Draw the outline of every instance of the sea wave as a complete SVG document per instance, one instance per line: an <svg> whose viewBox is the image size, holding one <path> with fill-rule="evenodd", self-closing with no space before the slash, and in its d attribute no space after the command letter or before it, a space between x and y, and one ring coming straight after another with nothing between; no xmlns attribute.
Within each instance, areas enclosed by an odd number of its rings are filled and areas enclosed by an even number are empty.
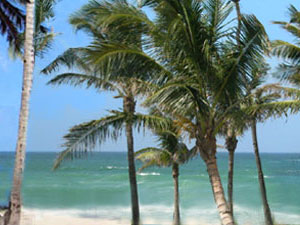
<svg viewBox="0 0 300 225"><path fill-rule="evenodd" d="M160 176L160 173L153 172L149 173L145 173L141 172L142 173L137 173L138 175L143 176L150 176L148 175L156 176Z"/></svg>
<svg viewBox="0 0 300 225"><path fill-rule="evenodd" d="M110 206L96 207L89 209L48 209L26 208L23 210L27 215L32 214L38 217L57 217L58 219L63 216L77 219L83 218L103 220L130 221L131 213L131 206L116 206ZM181 207L181 215L183 224L195 225L204 224L215 225L220 223L218 213L215 205L211 203L206 205L200 205L189 207ZM173 206L172 204L169 205L153 204L151 205L141 205L140 208L142 220L150 224L172 224ZM262 224L264 220L263 211L257 208L238 205L234 206L235 217L239 224L251 225ZM273 214L277 222L284 224L297 224L300 220L300 215L290 213L274 211Z"/></svg>
<svg viewBox="0 0 300 225"><path fill-rule="evenodd" d="M106 166L106 169L112 170L113 169L128 169L128 167L124 167L110 166Z"/></svg>

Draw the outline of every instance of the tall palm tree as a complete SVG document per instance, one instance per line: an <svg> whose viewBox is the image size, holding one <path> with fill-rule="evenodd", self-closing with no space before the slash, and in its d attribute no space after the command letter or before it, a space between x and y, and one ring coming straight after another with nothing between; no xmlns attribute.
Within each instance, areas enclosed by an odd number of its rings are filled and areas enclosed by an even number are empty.
<svg viewBox="0 0 300 225"><path fill-rule="evenodd" d="M251 130L254 150L258 175L261 197L263 205L265 220L266 225L273 225L273 222L270 208L268 203L266 190L264 178L258 146L256 124L259 120L263 121L272 115L273 111L268 111L266 114L266 108L262 108L264 109L259 112L258 107L263 107L263 105L269 105L277 104L276 101L282 96L277 93L270 92L270 94L265 92L264 87L260 88L259 87L263 81L264 76L267 74L268 69L265 64L261 64L254 73L255 73L255 77L252 81L248 86L248 92L254 91L254 95L247 101L246 107L255 108L255 112L251 112L248 118L249 126Z"/></svg>
<svg viewBox="0 0 300 225"><path fill-rule="evenodd" d="M20 33L16 36L17 42L11 42L10 47L13 52L24 60L23 83L21 105L19 120L19 125L18 140L16 150L15 165L12 190L11 193L8 213L10 214L10 218L6 223L15 225L20 223L21 201L21 194L22 176L24 168L27 126L29 106L29 101L32 84L32 80L35 58L35 56L42 56L50 46L50 42L54 39L54 34L49 32L50 30L45 27L43 23L48 20L54 17L53 8L55 0L39 0L35 1L27 1L26 6L26 32ZM25 1L20 1L21 3L25 3Z"/></svg>
<svg viewBox="0 0 300 225"><path fill-rule="evenodd" d="M16 150L15 163L13 179L13 183L11 191L10 200L10 216L8 224L11 225L19 225L21 216L21 189L25 158L26 142L27 126L29 110L29 103L30 95L32 84L32 80L34 65L34 45L33 41L34 33L34 8L35 0L28 0L26 3L26 25L24 47L24 55L23 78L22 94L21 101L21 105L19 117L19 121L18 136Z"/></svg>
<svg viewBox="0 0 300 225"><path fill-rule="evenodd" d="M232 213L232 211L228 211L227 207L227 203L225 199L222 186L217 167L215 155L216 153L216 140L215 136L220 128L225 122L225 118L236 109L238 99L234 96L239 92L239 87L230 85L238 85L238 83L243 81L242 77L236 76L239 74L245 74L249 71L238 71L238 69L243 70L242 66L244 66L245 60L243 53L239 51L237 58L241 57L242 59L238 62L241 68L231 67L223 61L222 67L210 73L222 74L226 74L222 83L228 82L228 87L220 86L215 90L211 89L204 95L199 90L206 88L211 88L211 86L203 86L196 81L199 86L197 87L193 80L189 81L185 88L187 88L191 93L193 101L195 101L196 105L194 109L197 112L195 118L196 122L195 127L196 141L198 149L202 158L205 161L210 178L216 203L217 203L221 219L223 224L234 224ZM250 38L245 42L245 39L240 41L244 44L243 48L245 49L245 43L251 42L257 38L259 23L252 18L248 21L244 20L244 27L249 26L252 21L257 24L255 35ZM232 157L236 146L236 139L233 132L227 137L227 146L230 151ZM170 90L162 90L161 93L158 93L156 101L168 94L172 93L174 91ZM226 97L232 101L230 104L224 102L221 95ZM166 102L165 100L164 104L169 105L174 108L174 102ZM226 77L227 73L225 71L229 66L231 74ZM216 57L228 58L231 55L220 55ZM256 56L251 51L252 57ZM212 91L216 91L213 97ZM229 83L228 79L232 79L230 84ZM185 82L181 81L181 86Z"/></svg>
<svg viewBox="0 0 300 225"><path fill-rule="evenodd" d="M136 158L144 163L139 171L152 166L165 167L172 167L172 175L174 183L174 202L173 225L180 225L180 215L179 192L179 180L178 182L179 174L179 165L185 163L193 154L193 150L189 150L187 146L182 142L181 134L181 130L177 125L176 127L176 121L169 129L165 130L156 130L155 133L157 137L159 142L160 148L150 147L142 149L136 152L135 155Z"/></svg>
<svg viewBox="0 0 300 225"><path fill-rule="evenodd" d="M191 138L195 138L198 151L206 164L216 204L223 224L234 224L233 219L228 209L216 161L216 135L226 120L227 116L233 112L236 103L229 106L225 101L224 97L234 96L244 86L240 74L244 74L247 79L251 80L251 70L253 66L250 59L258 54L262 54L266 41L264 29L257 19L253 16L243 17L243 34L240 41L243 51L236 51L235 44L230 41L231 29L226 29L226 20L232 9L232 5L219 0L208 0L203 2L193 1L151 0L144 3L156 12L156 20L152 21L140 10L124 1L106 2L92 2L86 6L85 11L91 13L98 19L93 21L99 30L109 29L126 37L143 37L142 48L138 49L131 45L123 45L113 42L106 43L99 48L93 45L86 54L85 60L92 64L105 69L117 63L121 64L129 60L135 60L134 68L144 71L151 71L150 74L156 74L151 81L160 83L160 89L147 99L146 104L158 105L164 112L186 118Z"/></svg>
<svg viewBox="0 0 300 225"><path fill-rule="evenodd" d="M141 50L141 40L140 36L136 38L129 38L116 32L111 32L108 28L104 29L99 28L92 19L99 19L93 17L84 7L71 17L70 21L76 29L84 31L93 37L93 41L89 46L75 49L68 49L66 52L59 56L42 71L44 73L49 73L56 70L59 66L66 66L70 68L75 67L84 73L80 74L70 73L59 75L49 83L56 84L67 83L76 86L86 82L87 87L93 86L101 90L118 91L118 97L123 98L123 115L121 124L125 126L125 130L127 139L127 146L129 171L129 179L131 195L132 219L132 224L140 224L140 219L138 195L134 157L133 129L134 123L141 117L135 118L140 114L135 114L136 97L147 92L152 85L139 78L146 78L150 73L141 67L144 67L134 60L130 59L123 63L117 63L110 61L100 65L91 62L87 55L93 59L98 58L88 54L95 48L98 54L106 53L105 47L109 46L109 42L117 43L119 46L126 45L130 45L136 47L136 51ZM76 154L78 146L81 142L81 138L77 144L77 142L61 154L54 167L56 168L64 157L69 154ZM81 135L87 135L89 140L90 135L96 135L99 133L85 133ZM105 141L101 135L97 137L101 142ZM150 121L154 121L154 117L150 117ZM113 123L107 126L115 127ZM151 124L146 123L147 126L151 126ZM117 125L116 130L120 129ZM96 4L95 1L90 4ZM71 134L73 129L70 129Z"/></svg>
<svg viewBox="0 0 300 225"><path fill-rule="evenodd" d="M50 81L51 84L64 83L69 83L76 85L86 82L90 86L95 86L96 88L114 90L118 92L118 97L123 99L123 111L112 110L110 115L102 118L78 125L71 128L68 134L64 136L66 143L63 145L67 148L60 153L54 165L54 169L58 168L64 159L72 159L80 156L84 153L88 153L88 149L94 149L98 143L101 144L108 138L118 139L124 128L125 130L127 141L127 151L129 180L131 196L132 220L132 224L136 225L140 224L139 206L137 185L136 176L136 172L134 160L134 150L133 127L137 127L139 129L141 126L150 128L163 129L167 127L169 122L165 119L154 115L143 115L135 112L135 107L136 103L135 98L138 94L148 89L147 84L137 79L120 79L117 81L106 81L96 76L89 75L69 74L62 74Z"/></svg>
<svg viewBox="0 0 300 225"><path fill-rule="evenodd" d="M287 116L288 113L297 113L299 109L300 105L299 96L299 90L292 88L283 87L277 84L267 84L261 87L261 85L268 70L268 67L262 63L257 69L253 71L255 79L247 85L248 92L252 92L251 98L247 99L241 109L245 112L244 116L244 120L247 125L251 130L254 151L255 155L260 191L263 207L265 220L265 224L270 225L274 224L272 216L267 197L267 193L259 150L257 134L257 123L266 121L269 117L279 117L283 115Z"/></svg>

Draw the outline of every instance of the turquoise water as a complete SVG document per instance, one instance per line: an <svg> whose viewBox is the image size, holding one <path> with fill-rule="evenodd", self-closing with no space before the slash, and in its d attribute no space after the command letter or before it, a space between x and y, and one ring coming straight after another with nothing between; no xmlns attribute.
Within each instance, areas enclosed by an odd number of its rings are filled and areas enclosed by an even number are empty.
<svg viewBox="0 0 300 225"><path fill-rule="evenodd" d="M83 211L102 217L113 218L130 218L130 204L126 153L114 153L103 152L95 153L86 159L67 162L58 170L54 172L50 170L57 153L27 153L23 193L24 207L33 208L49 210L55 210L59 209ZM276 221L286 224L300 224L300 154L262 154L262 159L270 206ZM182 218L184 222L191 218L208 223L218 223L218 215L214 204L210 186L204 165L201 159L196 158L180 168L180 195ZM263 217L258 185L254 157L251 153L237 153L236 158L234 182L234 196L236 220L241 224L259 224L263 223ZM150 168L137 175L142 218L154 217L162 221L172 219L173 201L173 184L170 168ZM0 152L0 203L6 204L11 180L14 154ZM223 185L226 190L227 174L227 153L218 153L218 159ZM137 163L138 168L141 163Z"/></svg>

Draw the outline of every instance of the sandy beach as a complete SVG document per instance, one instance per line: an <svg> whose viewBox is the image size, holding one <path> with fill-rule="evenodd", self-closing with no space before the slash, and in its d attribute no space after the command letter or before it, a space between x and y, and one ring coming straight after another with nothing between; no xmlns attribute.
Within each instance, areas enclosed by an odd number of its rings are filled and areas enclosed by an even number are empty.
<svg viewBox="0 0 300 225"><path fill-rule="evenodd" d="M115 219L94 218L87 216L89 215L85 216L82 214L72 214L68 212L64 213L62 209L62 211L57 210L57 211L38 210L34 209L24 209L23 212L22 218L21 225L97 225L101 224L106 225L104 224L111 225L119 225L130 224L130 221L123 219L119 219L121 218Z"/></svg>
<svg viewBox="0 0 300 225"><path fill-rule="evenodd" d="M87 211L83 211L83 213L78 213L79 211L72 212L68 210L50 210L28 209L24 209L22 214L22 218L21 225L126 225L131 223L128 219L117 217L119 218L111 218L107 219L100 216L93 216ZM146 218L142 220L142 225L171 225L172 221L163 220L158 220L154 218ZM184 224L193 225L218 225L218 223L211 223L207 221L201 221L193 219L189 219L188 221L184 221Z"/></svg>

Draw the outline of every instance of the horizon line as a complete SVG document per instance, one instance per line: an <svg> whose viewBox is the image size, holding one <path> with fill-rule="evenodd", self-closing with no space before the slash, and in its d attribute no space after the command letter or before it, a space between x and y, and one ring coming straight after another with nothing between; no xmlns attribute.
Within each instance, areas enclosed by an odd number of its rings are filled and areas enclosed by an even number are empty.
<svg viewBox="0 0 300 225"><path fill-rule="evenodd" d="M91 151L86 154L101 153L127 153L127 151ZM296 153L300 154L300 152L260 152L260 154L294 154ZM60 151L26 151L26 153L60 153ZM0 151L0 153L15 153L15 151ZM234 152L237 153L242 153L240 154L249 153L255 153L252 151L247 151L243 152ZM227 153L227 151L219 151L221 152L216 152L219 153Z"/></svg>

